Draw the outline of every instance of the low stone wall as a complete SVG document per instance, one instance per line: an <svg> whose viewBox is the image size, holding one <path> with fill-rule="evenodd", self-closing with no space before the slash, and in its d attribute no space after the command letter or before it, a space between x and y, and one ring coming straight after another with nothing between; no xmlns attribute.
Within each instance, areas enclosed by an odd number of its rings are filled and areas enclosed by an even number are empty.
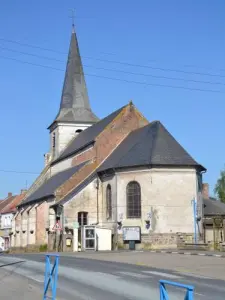
<svg viewBox="0 0 225 300"><path fill-rule="evenodd" d="M135 248L138 250L148 250L167 249L176 249L183 246L188 242L192 242L193 238L193 234L181 233L165 233L157 234L151 233L149 234L143 234L141 237L141 241L140 243L136 243ZM122 238L122 235L118 235L118 248L123 249L129 249L129 243L124 242Z"/></svg>
<svg viewBox="0 0 225 300"><path fill-rule="evenodd" d="M50 233L48 236L48 251L57 251L55 250L62 252L60 251L67 252L73 252L73 235L71 234L64 234L63 237L63 250L62 247L62 235L61 235L57 237L55 233Z"/></svg>

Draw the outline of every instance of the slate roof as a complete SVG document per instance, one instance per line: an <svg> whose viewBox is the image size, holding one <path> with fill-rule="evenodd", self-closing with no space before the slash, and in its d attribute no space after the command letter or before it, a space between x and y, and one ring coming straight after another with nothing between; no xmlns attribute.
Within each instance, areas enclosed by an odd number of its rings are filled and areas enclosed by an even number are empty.
<svg viewBox="0 0 225 300"><path fill-rule="evenodd" d="M203 199L204 207L204 215L206 216L221 215L225 215L225 204L219 201L220 200Z"/></svg>
<svg viewBox="0 0 225 300"><path fill-rule="evenodd" d="M175 139L159 121L155 121L130 133L102 165L98 169L99 172L114 168L119 168L141 166L191 166L198 167L202 170L206 169L198 164L185 150Z"/></svg>
<svg viewBox="0 0 225 300"><path fill-rule="evenodd" d="M51 177L45 182L35 191L22 202L21 205L27 204L33 202L37 200L45 199L45 198L54 196L54 193L56 189L69 179L72 175L80 170L87 162L84 162L77 166L70 168L58 173Z"/></svg>
<svg viewBox="0 0 225 300"><path fill-rule="evenodd" d="M115 111L103 119L89 127L83 131L70 142L66 148L58 158L52 162L52 165L66 158L84 148L94 143L95 139L104 129L108 124L112 122L115 118L122 110L125 106L123 106L123 107Z"/></svg>
<svg viewBox="0 0 225 300"><path fill-rule="evenodd" d="M59 112L54 121L64 122L85 123L94 123L99 120L96 116L92 111L90 106L86 84L83 69L79 48L76 33L73 27L71 38L66 70L62 94L61 98L61 102Z"/></svg>

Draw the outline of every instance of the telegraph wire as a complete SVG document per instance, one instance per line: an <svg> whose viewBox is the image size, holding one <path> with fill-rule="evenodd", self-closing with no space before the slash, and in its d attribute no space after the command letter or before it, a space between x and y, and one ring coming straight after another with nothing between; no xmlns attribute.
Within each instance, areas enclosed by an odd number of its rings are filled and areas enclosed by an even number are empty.
<svg viewBox="0 0 225 300"><path fill-rule="evenodd" d="M190 79L180 78L176 77L162 76L150 74L141 73L133 72L117 69L106 68L102 67L98 67L85 64L82 65L89 68L90 68L107 71L116 72L133 75L150 77L159 79L174 80L188 82L198 83L214 85L224 85L225 87L225 83L219 82L206 81ZM58 59L46 56L39 55L26 52L20 51L5 47L0 46L0 49L5 50L12 52L39 58L48 60L64 63L66 62L63 60Z"/></svg>
<svg viewBox="0 0 225 300"><path fill-rule="evenodd" d="M91 56L81 56L84 58L91 59L99 61L111 63L115 63L129 66L138 67L147 68L155 70L165 71L170 72L174 72L188 74L202 75L205 76L218 77L225 78L225 75L218 74L206 73L200 72L186 71L179 69L156 67L139 64L128 63L126 62L114 60L110 60L98 58L95 58ZM48 48L44 48L39 46L29 44L2 38L0 38L1 41L5 41L8 42L13 43L24 46L34 48L41 50L53 52L62 54L66 54L66 52L64 52ZM223 69L220 71L224 71Z"/></svg>
<svg viewBox="0 0 225 300"><path fill-rule="evenodd" d="M9 170L0 169L0 173L9 173L24 174L30 174L37 175L41 173L27 171L23 171Z"/></svg>
<svg viewBox="0 0 225 300"><path fill-rule="evenodd" d="M205 89L197 88L191 88L183 86L178 86L162 84L156 84L138 81L127 80L119 78L104 76L94 74L84 73L84 75L92 77L105 79L123 82L148 86L163 87L177 89L181 89L193 91L207 92L218 93L223 93L222 91L216 90ZM0 58L1 58L18 62L24 64L46 68L59 71L63 71L65 70L49 66L33 63L17 59L4 56L0 56Z"/></svg>

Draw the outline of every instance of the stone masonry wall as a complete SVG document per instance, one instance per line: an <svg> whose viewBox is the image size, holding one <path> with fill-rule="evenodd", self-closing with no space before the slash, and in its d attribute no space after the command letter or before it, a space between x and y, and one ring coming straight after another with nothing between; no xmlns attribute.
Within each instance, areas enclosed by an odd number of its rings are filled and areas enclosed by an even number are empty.
<svg viewBox="0 0 225 300"><path fill-rule="evenodd" d="M122 216L122 222L123 226L140 226L142 234L176 234L177 232L186 233L193 233L194 228L193 219L193 213L192 200L196 198L197 191L196 188L196 171L193 169L151 169L146 171L134 172L122 172L117 174L117 183L118 187L117 192L118 214L118 218ZM127 218L127 209L126 190L127 186L130 181L136 181L139 183L141 190L141 218L133 219ZM149 229L146 228L146 220L150 220L151 225Z"/></svg>

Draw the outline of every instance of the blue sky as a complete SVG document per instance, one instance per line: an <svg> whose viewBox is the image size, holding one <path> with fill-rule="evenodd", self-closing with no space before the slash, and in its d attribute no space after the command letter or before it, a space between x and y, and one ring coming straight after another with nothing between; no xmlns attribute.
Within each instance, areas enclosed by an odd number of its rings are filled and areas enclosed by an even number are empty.
<svg viewBox="0 0 225 300"><path fill-rule="evenodd" d="M224 17L225 1L181 1L117 0L111 1L99 0L59 1L45 0L33 1L24 0L22 1L2 1L0 15L0 103L1 107L0 134L1 145L0 150L0 198L4 198L8 192L18 193L23 188L30 185L44 165L44 155L49 149L49 138L47 127L53 120L58 110L62 88L65 66L69 44L71 29L70 9L76 9L76 29L85 70L90 100L93 110L101 118L132 100L141 112L150 120L160 120L174 136L196 160L208 169L203 179L209 183L212 190L219 175L220 169L224 167L225 159L224 153L225 143L224 133L225 125L225 21ZM6 41L15 41L25 44L40 46L38 49ZM50 67L46 68L18 62L12 59ZM49 48L56 51L46 51L40 48ZM110 80L102 77L116 78L120 80ZM124 62L129 64L114 63L108 61ZM171 88L164 85L186 88ZM48 57L40 58L28 54ZM133 82L148 83L148 85L139 84Z"/></svg>

